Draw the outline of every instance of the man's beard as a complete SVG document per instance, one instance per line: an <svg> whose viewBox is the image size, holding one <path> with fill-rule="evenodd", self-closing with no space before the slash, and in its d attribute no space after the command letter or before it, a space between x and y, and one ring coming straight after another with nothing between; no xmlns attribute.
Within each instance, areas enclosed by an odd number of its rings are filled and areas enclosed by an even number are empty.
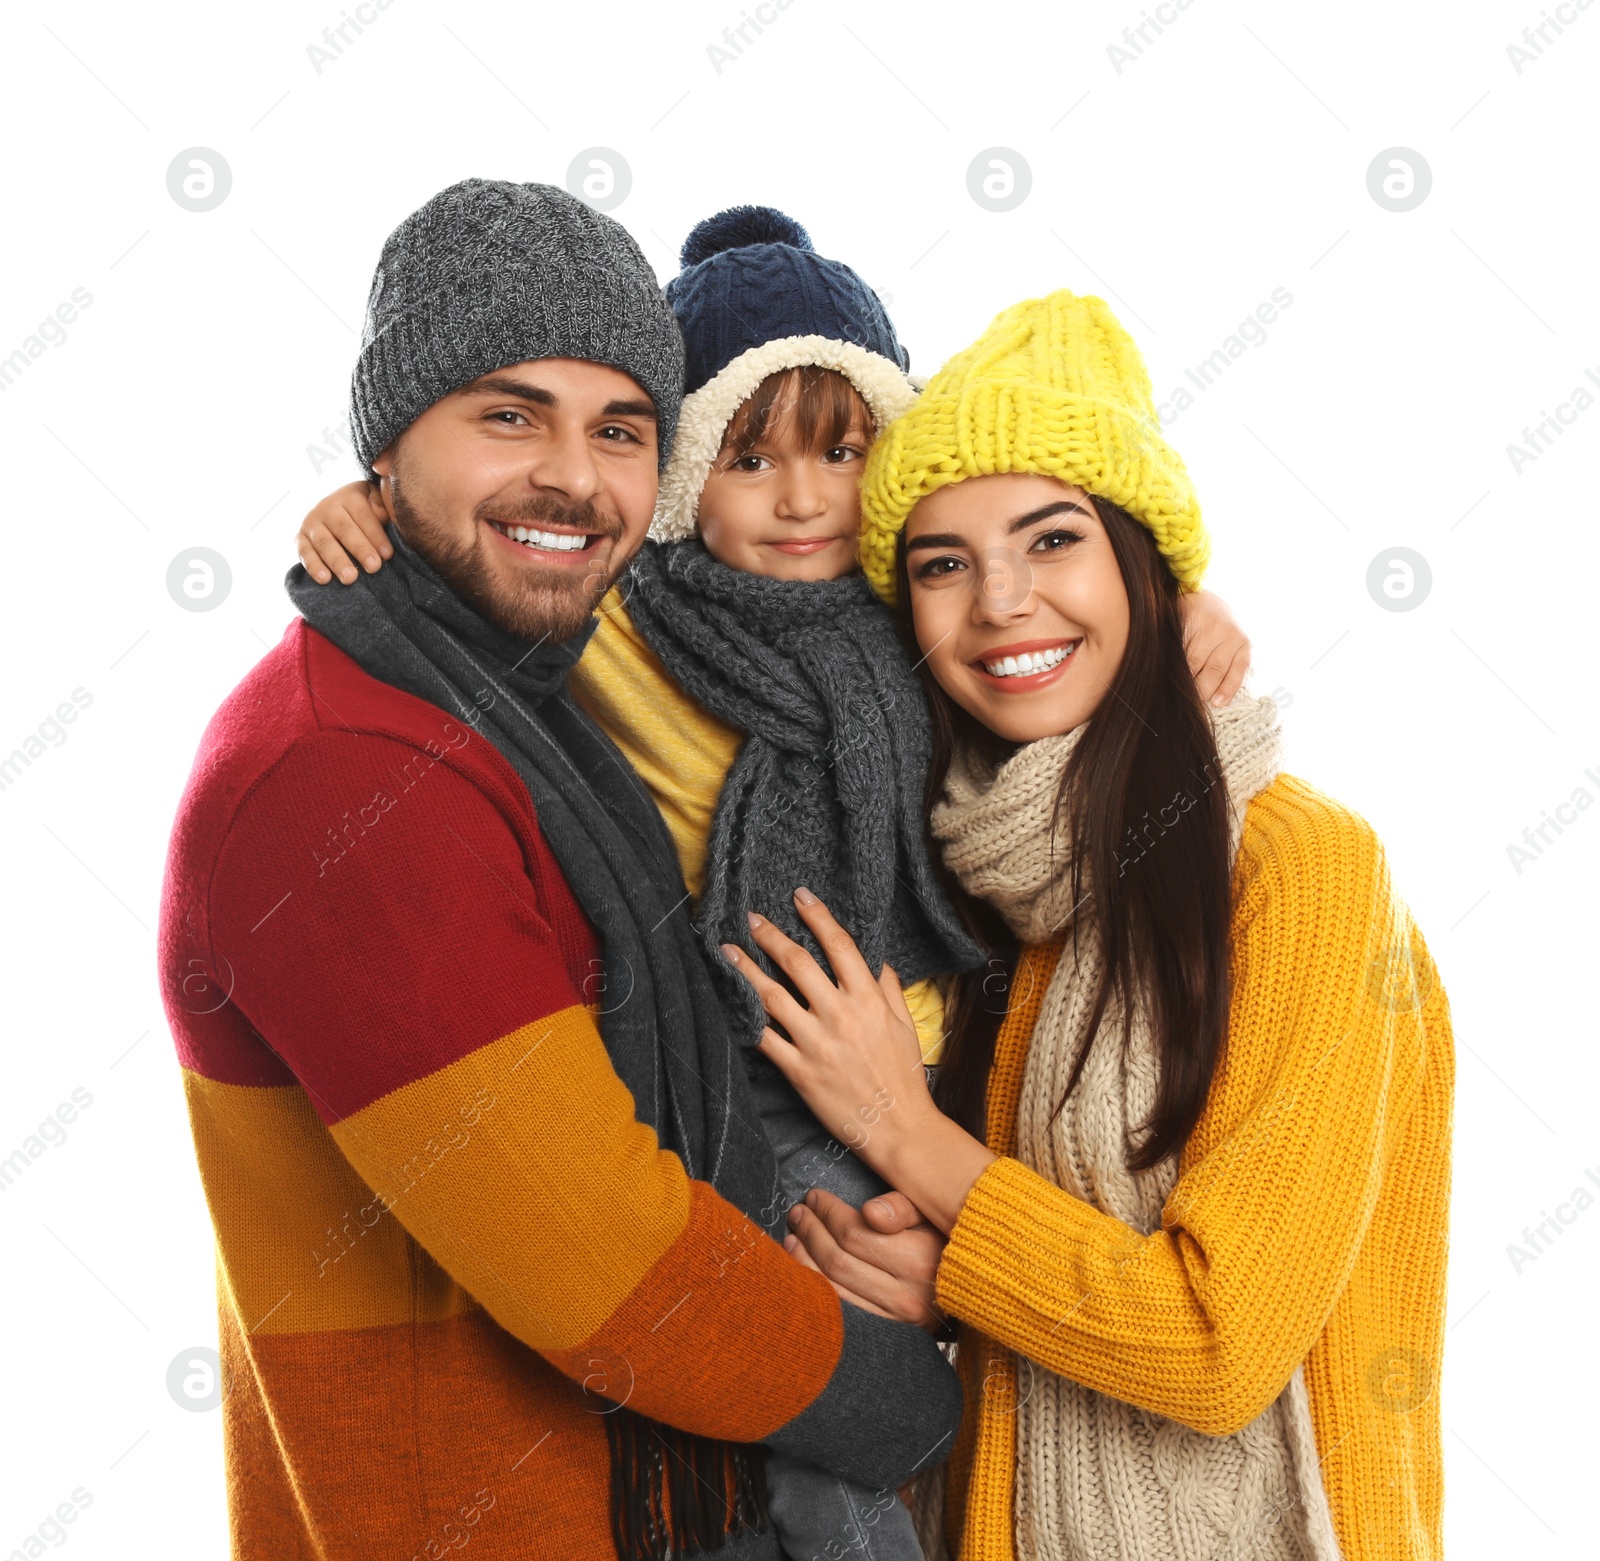
<svg viewBox="0 0 1600 1561"><path fill-rule="evenodd" d="M460 541L451 536L449 527L436 521L408 501L398 468L393 475L390 498L398 530L460 598L497 626L524 640L561 642L579 633L587 624L614 578L596 568L580 573L569 568L498 570L490 559L482 521L508 526L545 527L560 525L620 541L624 533L621 521L603 514L587 501L568 505L547 497L531 496L518 501L486 502L475 508L471 537Z"/></svg>

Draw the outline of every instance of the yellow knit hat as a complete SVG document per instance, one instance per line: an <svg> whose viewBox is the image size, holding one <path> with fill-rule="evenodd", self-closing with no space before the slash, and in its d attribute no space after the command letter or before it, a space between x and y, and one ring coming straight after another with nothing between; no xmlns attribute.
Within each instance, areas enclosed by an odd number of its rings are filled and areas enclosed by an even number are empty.
<svg viewBox="0 0 1600 1561"><path fill-rule="evenodd" d="M888 425L869 453L863 476L860 557L863 571L882 601L894 604L897 538L916 502L938 488L973 476L1019 472L1049 475L1118 505L1146 525L1183 590L1197 590L1209 558L1209 540L1184 463L1162 437L1146 369L1136 347L1102 299L1062 291L1020 303L998 314L979 340L947 361L909 411Z"/></svg>

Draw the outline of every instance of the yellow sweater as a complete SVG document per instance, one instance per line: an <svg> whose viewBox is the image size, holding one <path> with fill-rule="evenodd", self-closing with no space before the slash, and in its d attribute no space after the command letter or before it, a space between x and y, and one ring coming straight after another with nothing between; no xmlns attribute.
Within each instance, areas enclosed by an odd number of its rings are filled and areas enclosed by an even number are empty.
<svg viewBox="0 0 1600 1561"><path fill-rule="evenodd" d="M1264 1411L1303 1361L1323 1480L1345 1561L1433 1561L1442 1554L1438 1376L1442 1349L1454 1058L1447 1001L1420 934L1392 890L1381 847L1365 822L1296 779L1282 776L1249 804L1234 878L1233 989L1228 1040L1203 1114L1185 1149L1160 1230L1147 1237L1076 1199L1011 1157L1026 1048L1062 943L1027 948L989 1077L988 1143L1000 1155L972 1188L939 1267L938 1299L963 1325L958 1353L968 1413L949 1465L946 1533L964 1561L1014 1561L1016 1352L1057 1373L1211 1435L1233 1433Z"/></svg>
<svg viewBox="0 0 1600 1561"><path fill-rule="evenodd" d="M598 608L599 625L571 677L575 697L629 759L657 803L675 843L687 888L697 902L703 890L706 850L717 800L743 736L697 704L672 678L630 619L618 588L612 588ZM905 996L922 1042L924 1063L936 1064L943 1049L944 1001L939 983L929 979L907 988Z"/></svg>

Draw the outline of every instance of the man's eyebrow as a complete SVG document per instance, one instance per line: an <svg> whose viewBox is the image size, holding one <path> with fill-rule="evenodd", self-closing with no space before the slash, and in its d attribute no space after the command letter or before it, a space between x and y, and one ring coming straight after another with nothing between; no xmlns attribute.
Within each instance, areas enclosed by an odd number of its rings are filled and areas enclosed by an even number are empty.
<svg viewBox="0 0 1600 1561"><path fill-rule="evenodd" d="M461 395L505 395L540 405L553 407L559 403L554 393L540 386L508 376L490 375L473 381L461 388Z"/></svg>
<svg viewBox="0 0 1600 1561"><path fill-rule="evenodd" d="M559 405L559 398L546 388L512 376L491 374L471 382L462 388L459 394L485 396L508 396L551 409ZM657 420L656 408L648 399L623 398L612 400L602 410L601 417L637 416L647 418L653 422Z"/></svg>

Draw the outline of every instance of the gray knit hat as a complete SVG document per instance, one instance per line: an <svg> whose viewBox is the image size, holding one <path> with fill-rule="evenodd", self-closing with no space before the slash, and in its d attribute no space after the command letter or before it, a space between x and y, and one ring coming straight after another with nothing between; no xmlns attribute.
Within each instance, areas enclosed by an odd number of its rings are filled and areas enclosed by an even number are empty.
<svg viewBox="0 0 1600 1561"><path fill-rule="evenodd" d="M355 453L371 475L371 463L421 412L477 377L515 362L566 356L612 366L633 377L649 394L657 411L661 463L667 459L683 392L684 360L680 329L639 246L621 225L555 186L468 178L442 191L403 221L385 243L369 296L362 346L352 380L351 424Z"/></svg>

